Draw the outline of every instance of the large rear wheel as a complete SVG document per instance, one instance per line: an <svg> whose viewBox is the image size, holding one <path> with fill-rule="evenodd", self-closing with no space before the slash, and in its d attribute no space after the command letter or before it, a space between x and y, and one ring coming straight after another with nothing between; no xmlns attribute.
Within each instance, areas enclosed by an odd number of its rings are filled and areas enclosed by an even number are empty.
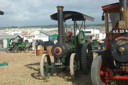
<svg viewBox="0 0 128 85"><path fill-rule="evenodd" d="M49 55L45 54L43 54L40 62L40 72L43 79L45 79L49 77L50 76L51 68L48 67L51 66L51 61Z"/></svg>
<svg viewBox="0 0 128 85"><path fill-rule="evenodd" d="M91 52L92 48L90 44L86 43L85 43L82 48L81 51L81 66L82 72L87 74L90 73L91 66L93 59L93 53Z"/></svg>

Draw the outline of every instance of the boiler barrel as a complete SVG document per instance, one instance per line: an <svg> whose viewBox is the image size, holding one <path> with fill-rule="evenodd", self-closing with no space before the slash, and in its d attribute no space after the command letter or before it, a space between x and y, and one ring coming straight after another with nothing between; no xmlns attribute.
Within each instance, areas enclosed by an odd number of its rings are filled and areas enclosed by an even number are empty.
<svg viewBox="0 0 128 85"><path fill-rule="evenodd" d="M57 44L52 47L52 55L55 57L59 58L66 57L68 54L69 53L74 51L75 46L74 45L70 43L71 44Z"/></svg>

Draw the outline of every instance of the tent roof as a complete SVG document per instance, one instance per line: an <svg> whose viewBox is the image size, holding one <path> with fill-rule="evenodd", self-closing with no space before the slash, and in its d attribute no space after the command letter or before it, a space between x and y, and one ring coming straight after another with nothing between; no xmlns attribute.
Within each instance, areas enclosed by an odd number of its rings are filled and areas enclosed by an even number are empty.
<svg viewBox="0 0 128 85"><path fill-rule="evenodd" d="M19 35L0 35L0 39L8 39L15 38Z"/></svg>

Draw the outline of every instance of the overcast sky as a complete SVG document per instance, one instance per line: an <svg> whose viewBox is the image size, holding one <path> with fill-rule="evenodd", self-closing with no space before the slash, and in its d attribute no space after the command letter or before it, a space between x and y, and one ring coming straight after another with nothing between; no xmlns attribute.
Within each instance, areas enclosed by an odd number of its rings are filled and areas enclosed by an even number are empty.
<svg viewBox="0 0 128 85"><path fill-rule="evenodd" d="M0 27L13 26L25 26L38 25L42 25L57 24L57 22L50 19L50 15L56 12L57 12L56 6L57 7L59 5L64 6L64 10L71 10L80 12L84 14L86 14L95 18L95 21L93 22L87 21L87 24L89 24L104 23L101 20L102 13L101 6L106 5L112 3L118 2L120 0L0 0L0 10L5 12L6 13L2 16L0 16Z"/></svg>

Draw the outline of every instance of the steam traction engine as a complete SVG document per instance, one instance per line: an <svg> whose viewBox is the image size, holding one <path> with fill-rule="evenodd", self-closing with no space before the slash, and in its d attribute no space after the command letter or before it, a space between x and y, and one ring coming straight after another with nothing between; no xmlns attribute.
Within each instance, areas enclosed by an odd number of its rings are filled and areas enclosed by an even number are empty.
<svg viewBox="0 0 128 85"><path fill-rule="evenodd" d="M53 56L49 56L48 54L43 54L42 57L40 64L40 69L41 75L44 79L48 77L49 77L52 68L68 69L66 70L70 69L70 73L72 77L76 77L80 68L81 67L82 71L86 73L90 71L89 70L91 67L92 60L93 56L89 57L88 55L92 55L91 51L91 47L89 43L86 43L85 45L85 35L83 31L79 29L79 30L78 36L76 33L77 28L78 26L76 22L76 21L80 21L85 22L85 20L89 20L93 21L95 19L93 18L88 16L80 13L79 12L71 11L63 11L63 7L61 6L59 6L57 7L58 11L59 12L52 15L51 14L51 19L58 21L58 40L57 44L53 45L52 49L51 51ZM69 20L67 19L72 19L73 22L74 20L74 32L67 33L66 34L64 24L63 26L64 21ZM51 61L51 58L54 58L54 62L52 65ZM87 52L84 51L87 50ZM81 63L81 66L80 65Z"/></svg>
<svg viewBox="0 0 128 85"><path fill-rule="evenodd" d="M128 83L127 83L123 81L128 80L128 0L120 0L120 2L118 3L107 5L102 7L103 11L103 14L102 19L104 19L104 13L105 15L105 19L106 43L106 49L103 51L101 53L100 51L98 56L96 56L92 64L91 71L91 77L93 85L112 85L114 83L118 83L113 85L128 85Z"/></svg>

